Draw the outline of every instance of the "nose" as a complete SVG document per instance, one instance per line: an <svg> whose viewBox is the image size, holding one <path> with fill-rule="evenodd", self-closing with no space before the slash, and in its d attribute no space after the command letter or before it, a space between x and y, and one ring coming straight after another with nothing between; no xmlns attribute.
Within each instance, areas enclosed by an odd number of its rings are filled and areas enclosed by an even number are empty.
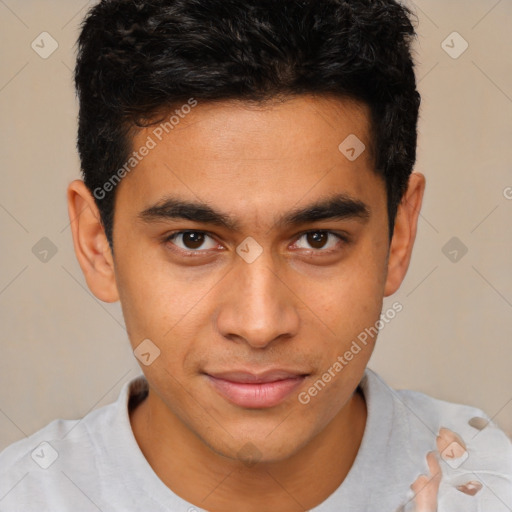
<svg viewBox="0 0 512 512"><path fill-rule="evenodd" d="M236 262L236 266L228 275L221 293L221 300L216 316L217 328L224 337L236 341L242 341L254 348L265 348L275 341L291 338L297 334L299 323L299 316L297 310L298 299L292 290L291 283L286 283L286 276L282 271L280 276L277 267L272 260L272 256L264 251L254 262L248 263L241 259Z"/></svg>

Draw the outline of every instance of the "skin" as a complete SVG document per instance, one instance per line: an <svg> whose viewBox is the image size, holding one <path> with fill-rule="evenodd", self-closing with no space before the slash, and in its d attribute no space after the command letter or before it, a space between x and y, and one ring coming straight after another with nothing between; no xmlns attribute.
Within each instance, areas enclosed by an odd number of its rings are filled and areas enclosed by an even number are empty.
<svg viewBox="0 0 512 512"><path fill-rule="evenodd" d="M271 503L274 512L289 512L310 509L322 502L342 483L354 462L364 431L367 413L364 398L357 388L375 344L374 338L305 406L296 399L346 352L361 331L378 321L383 299L398 290L410 261L425 184L422 174L413 173L399 209L391 246L388 234L385 182L373 171L368 126L369 108L359 103L325 97L301 96L259 107L234 101L197 105L117 186L114 225L114 256L110 251L92 195L80 179L68 186L68 201L75 251L88 285L97 298L109 303L120 300L132 348L148 338L162 351L150 366L140 365L150 385L149 395L131 414L132 430L144 455L160 479L177 494L194 505L213 511L260 512ZM204 373L243 369L257 373L269 368L283 368L309 374L298 389L277 406L261 409L241 407L226 400L213 388ZM169 219L146 223L137 216L167 194L202 202L233 217L240 225L238 231L191 220ZM275 226L277 217L335 194L340 192L364 203L369 211L368 219L352 218L317 221L296 226ZM355 134L368 148L352 163L337 148L348 134ZM235 250L250 235L264 251L254 262L248 264ZM203 245L187 243L183 237L164 242L165 237L180 230L207 231ZM303 232L323 230L349 235L346 243L331 235L316 243ZM141 129L134 138L133 148L140 148L154 128ZM180 248L201 252L190 257L179 253Z"/></svg>
<svg viewBox="0 0 512 512"><path fill-rule="evenodd" d="M438 498L439 488L442 477L442 471L434 451L428 453L426 457L429 471L429 475L420 475L417 479L411 486L411 488L415 494L414 502L415 506L414 512L437 512L438 506Z"/></svg>

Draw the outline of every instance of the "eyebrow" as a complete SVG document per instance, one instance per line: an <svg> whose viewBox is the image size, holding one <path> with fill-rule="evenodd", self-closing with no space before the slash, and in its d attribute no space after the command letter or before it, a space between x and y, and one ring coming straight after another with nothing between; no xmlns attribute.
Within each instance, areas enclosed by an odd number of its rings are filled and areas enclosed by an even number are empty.
<svg viewBox="0 0 512 512"><path fill-rule="evenodd" d="M138 218L145 223L152 223L175 219L183 219L204 224L209 224L225 228L232 231L240 231L240 223L230 215L217 210L205 203L184 200L173 196L166 196L156 203L138 214ZM344 194L338 194L317 201L304 207L297 208L281 215L276 219L275 227L293 226L327 220L356 220L367 221L370 216L370 208L363 202Z"/></svg>

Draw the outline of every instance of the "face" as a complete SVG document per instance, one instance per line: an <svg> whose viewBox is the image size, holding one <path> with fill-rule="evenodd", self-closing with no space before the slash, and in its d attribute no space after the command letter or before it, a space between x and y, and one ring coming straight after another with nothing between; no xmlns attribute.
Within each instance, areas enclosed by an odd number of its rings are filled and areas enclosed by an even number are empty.
<svg viewBox="0 0 512 512"><path fill-rule="evenodd" d="M375 340L369 337L357 352L353 344L361 333L378 322L384 297L389 291L389 241L385 183L372 169L367 107L352 102L305 96L261 107L233 102L197 105L167 133L155 126L140 130L133 141L133 150L146 146L152 147L133 170L118 185L113 223L115 287L120 299L132 348L144 347L149 365L141 364L155 400L168 417L181 424L215 452L235 459L243 446L255 446L262 461L279 461L297 452L325 428L347 405L367 365ZM338 147L350 135L355 135L367 148L355 159Z"/></svg>

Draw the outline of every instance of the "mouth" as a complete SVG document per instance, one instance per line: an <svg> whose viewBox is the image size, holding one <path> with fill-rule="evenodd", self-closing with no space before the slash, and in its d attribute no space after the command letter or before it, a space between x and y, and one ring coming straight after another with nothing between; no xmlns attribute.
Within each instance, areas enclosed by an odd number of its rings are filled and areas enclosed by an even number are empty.
<svg viewBox="0 0 512 512"><path fill-rule="evenodd" d="M309 374L284 370L272 370L258 374L244 371L234 371L218 373L205 373L211 386L224 398L230 402L241 407L257 409L274 407L282 402L301 385Z"/></svg>

